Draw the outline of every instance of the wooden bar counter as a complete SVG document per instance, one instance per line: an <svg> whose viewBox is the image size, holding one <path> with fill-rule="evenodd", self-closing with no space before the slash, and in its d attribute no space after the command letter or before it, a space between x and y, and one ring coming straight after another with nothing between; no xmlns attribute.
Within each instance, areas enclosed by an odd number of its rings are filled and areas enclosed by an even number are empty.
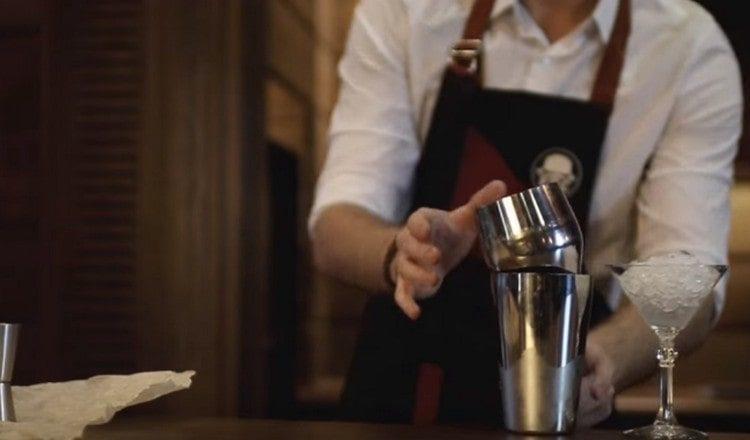
<svg viewBox="0 0 750 440"><path fill-rule="evenodd" d="M419 427L404 425L386 425L354 423L264 420L207 418L182 421L156 418L150 419L127 419L115 420L111 424L88 428L83 440L190 440L197 439L224 440L266 440L321 439L391 440L395 439L456 440L518 440L529 439L547 440L568 438L586 440L601 440L626 438L616 431L600 431L594 430L580 431L569 437L541 436L522 436L494 430L480 430L441 426ZM750 434L710 433L710 439L721 440L747 439Z"/></svg>

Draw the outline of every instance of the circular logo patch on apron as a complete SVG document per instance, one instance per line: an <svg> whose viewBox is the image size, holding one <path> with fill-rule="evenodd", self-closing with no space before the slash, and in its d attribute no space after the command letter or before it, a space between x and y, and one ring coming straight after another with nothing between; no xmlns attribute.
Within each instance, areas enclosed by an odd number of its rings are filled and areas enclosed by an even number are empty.
<svg viewBox="0 0 750 440"><path fill-rule="evenodd" d="M541 152L532 163L530 179L533 185L536 186L548 183L557 183L568 197L573 196L577 191L581 185L583 172L581 162L574 153L567 149L563 148L551 148Z"/></svg>

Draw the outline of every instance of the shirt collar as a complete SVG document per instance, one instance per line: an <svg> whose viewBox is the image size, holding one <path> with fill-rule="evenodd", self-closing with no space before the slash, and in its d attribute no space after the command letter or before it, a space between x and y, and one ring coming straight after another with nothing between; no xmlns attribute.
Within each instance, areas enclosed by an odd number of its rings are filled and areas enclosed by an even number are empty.
<svg viewBox="0 0 750 440"><path fill-rule="evenodd" d="M599 1L592 15L602 39L605 43L608 43L611 37L618 12L620 0L599 0Z"/></svg>
<svg viewBox="0 0 750 440"><path fill-rule="evenodd" d="M493 9L491 13L491 18L493 19L502 15L510 10L512 6L520 0L496 0L494 4Z"/></svg>
<svg viewBox="0 0 750 440"><path fill-rule="evenodd" d="M608 43L613 30L617 14L620 0L599 0L597 5L592 13L592 17L601 38L604 43ZM491 13L491 18L494 19L510 11L514 5L520 3L521 0L496 0Z"/></svg>

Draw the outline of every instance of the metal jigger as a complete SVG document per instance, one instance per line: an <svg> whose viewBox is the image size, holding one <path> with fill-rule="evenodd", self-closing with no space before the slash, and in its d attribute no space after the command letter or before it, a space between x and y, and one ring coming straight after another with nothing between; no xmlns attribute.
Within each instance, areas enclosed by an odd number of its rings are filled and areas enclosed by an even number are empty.
<svg viewBox="0 0 750 440"><path fill-rule="evenodd" d="M16 420L12 396L11 384L16 354L17 343L21 325L20 324L0 323L0 422L15 422Z"/></svg>

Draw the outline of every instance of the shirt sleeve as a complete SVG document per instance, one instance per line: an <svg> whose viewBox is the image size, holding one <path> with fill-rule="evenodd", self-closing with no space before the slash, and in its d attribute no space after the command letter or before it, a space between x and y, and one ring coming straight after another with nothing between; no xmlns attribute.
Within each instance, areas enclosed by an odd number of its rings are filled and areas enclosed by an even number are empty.
<svg viewBox="0 0 750 440"><path fill-rule="evenodd" d="M322 210L333 204L346 203L358 205L388 222L400 222L406 213L411 195L412 177L420 152L410 100L406 68L408 28L408 15L401 0L364 0L356 9L344 54L339 65L340 86L339 97L332 116L327 157L316 187L316 195L307 225L311 231Z"/></svg>
<svg viewBox="0 0 750 440"><path fill-rule="evenodd" d="M733 174L733 165L742 123L742 90L738 65L729 43L714 21L705 33L698 37L679 81L677 99L661 141L651 159L639 189L637 201L636 257L640 259L665 251L687 250L703 261L720 264L727 261L730 214L730 192ZM723 307L725 292L725 281L717 287L715 299L717 320Z"/></svg>

